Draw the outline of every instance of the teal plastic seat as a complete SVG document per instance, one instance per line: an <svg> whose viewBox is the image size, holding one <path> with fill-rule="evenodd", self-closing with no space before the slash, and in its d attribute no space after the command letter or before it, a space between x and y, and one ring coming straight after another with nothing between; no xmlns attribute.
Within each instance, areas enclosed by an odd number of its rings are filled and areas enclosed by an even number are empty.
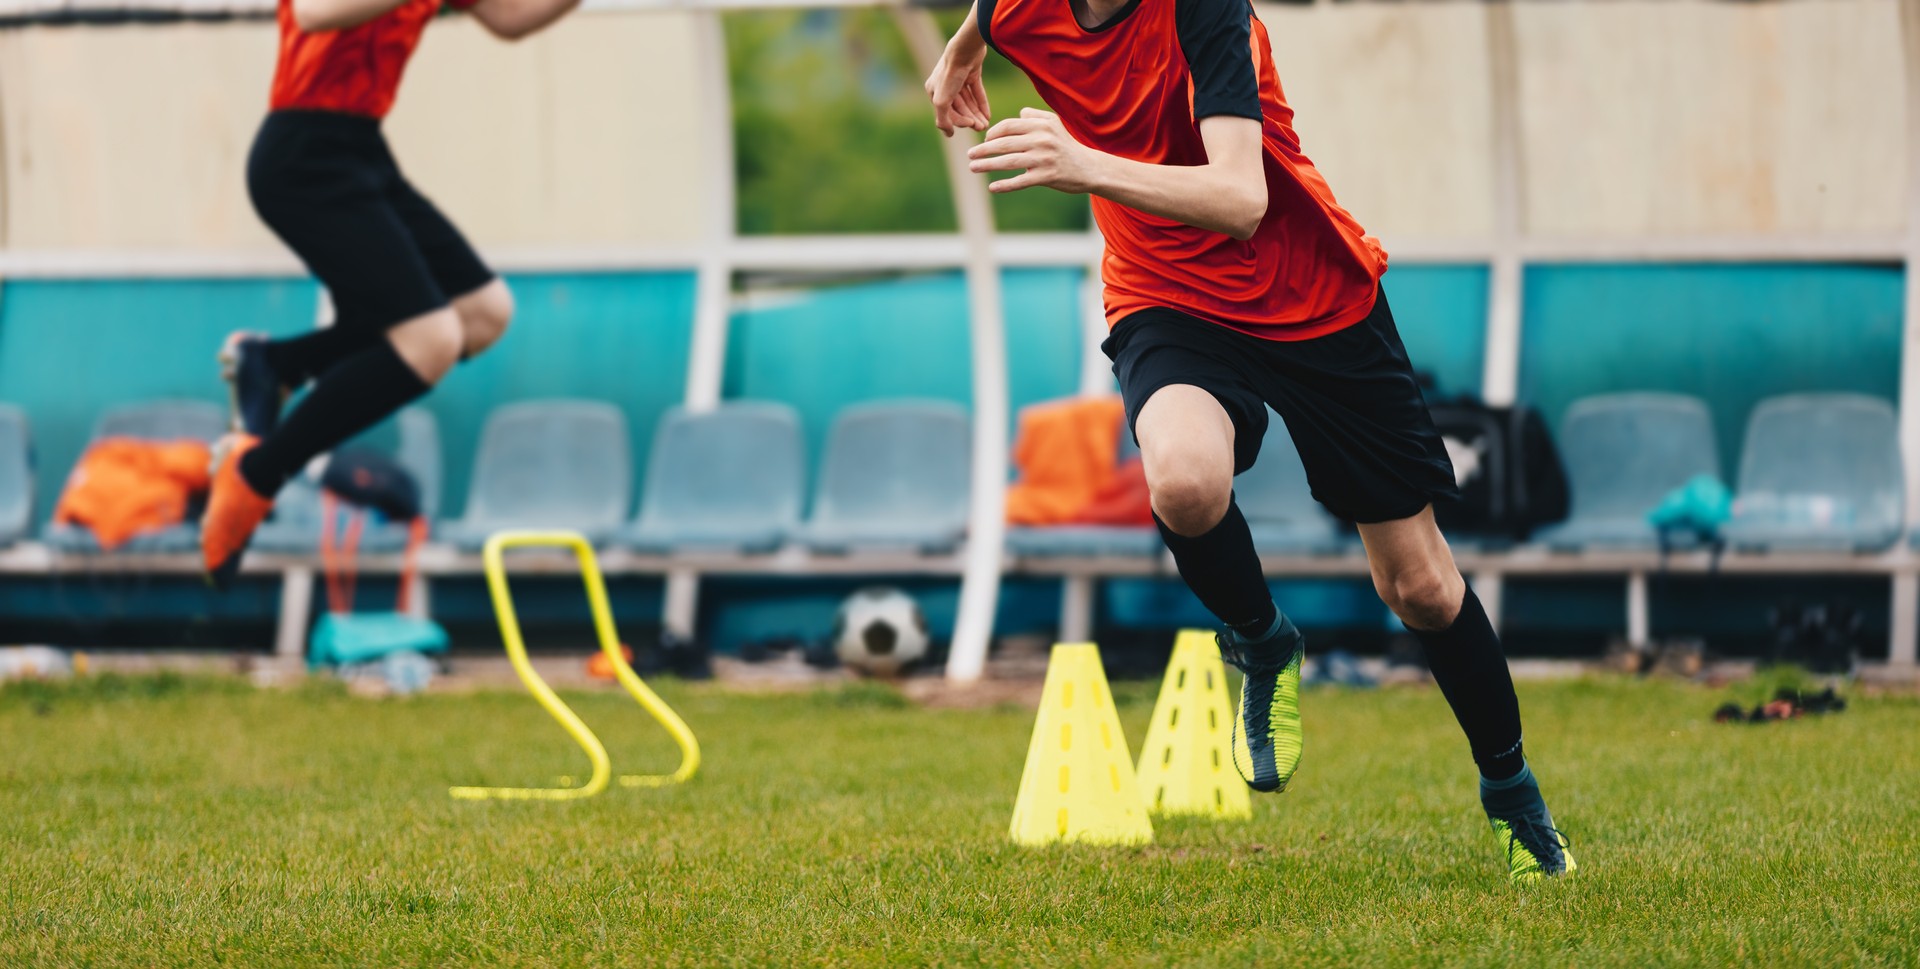
<svg viewBox="0 0 1920 969"><path fill-rule="evenodd" d="M1065 525L1038 527L1015 527L1007 530L1006 548L1018 557L1035 559L1094 558L1149 559L1158 557L1165 547L1156 528L1094 525Z"/></svg>
<svg viewBox="0 0 1920 969"><path fill-rule="evenodd" d="M1873 552L1895 544L1903 530L1904 486L1895 410L1887 400L1863 395L1836 393L1791 395L1766 399L1757 406L1747 428L1733 515L1724 530L1730 545L1739 550Z"/></svg>
<svg viewBox="0 0 1920 969"><path fill-rule="evenodd" d="M223 408L210 402L186 399L163 399L111 408L97 420L90 440L95 442L115 436L160 441L191 439L212 443L228 429L228 420ZM77 526L49 524L42 535L47 545L62 553L84 555L113 554L175 554L196 552L199 544L197 524L185 523L137 535L111 553L105 553L90 530Z"/></svg>
<svg viewBox="0 0 1920 969"><path fill-rule="evenodd" d="M855 405L841 412L830 431L818 479L812 516L801 529L801 542L818 554L844 554L864 550L914 551L923 554L945 554L957 548L966 532L970 489L971 447L970 421L965 408L949 402L904 400Z"/></svg>
<svg viewBox="0 0 1920 969"><path fill-rule="evenodd" d="M1593 549L1653 550L1659 546L1659 537L1647 516L1667 495L1698 475L1721 475L1712 418L1706 403L1692 396L1662 393L1625 393L1584 398L1571 405L1563 421L1558 445L1568 476L1572 507L1567 521L1541 529L1534 539L1562 552Z"/></svg>
<svg viewBox="0 0 1920 969"><path fill-rule="evenodd" d="M1301 460L1281 418L1269 410L1269 426L1256 464L1234 480L1235 498L1250 527L1257 551L1269 555L1337 555L1353 549L1354 543L1345 528L1313 498Z"/></svg>
<svg viewBox="0 0 1920 969"><path fill-rule="evenodd" d="M292 479L277 497L272 518L257 531L251 545L255 550L284 554L317 554L322 518L321 489L304 473ZM430 522L437 515L442 477L441 448L437 419L423 408L406 408L396 416L398 443L393 456L411 474L420 490L422 513ZM383 522L364 530L358 546L362 553L392 553L405 549L409 535L405 523ZM336 536L344 531L344 522L336 522Z"/></svg>
<svg viewBox="0 0 1920 969"><path fill-rule="evenodd" d="M6 547L25 537L30 532L34 497L33 478L33 456L30 429L25 413L12 405L0 404L0 547Z"/></svg>
<svg viewBox="0 0 1920 969"><path fill-rule="evenodd" d="M763 554L778 550L799 527L805 490L804 443L799 415L788 405L762 402L732 402L697 415L677 407L662 417L653 439L639 516L621 536L621 543L643 554L666 554L694 550Z"/></svg>
<svg viewBox="0 0 1920 969"><path fill-rule="evenodd" d="M507 529L562 529L580 532L596 545L605 544L617 533L630 507L632 460L627 422L621 411L608 403L562 399L521 402L499 407L488 416L476 457L464 516L441 527L440 536L465 551L477 552L494 532Z"/></svg>

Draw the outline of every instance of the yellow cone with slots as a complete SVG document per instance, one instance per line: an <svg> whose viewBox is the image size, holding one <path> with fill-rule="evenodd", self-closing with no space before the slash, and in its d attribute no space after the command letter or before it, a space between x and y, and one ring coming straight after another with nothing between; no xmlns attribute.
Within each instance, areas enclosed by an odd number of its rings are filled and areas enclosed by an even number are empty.
<svg viewBox="0 0 1920 969"><path fill-rule="evenodd" d="M1249 790L1233 765L1230 746L1233 710L1228 698L1224 669L1213 633L1188 629L1178 635L1144 743L1137 774L1143 802L1151 813L1198 815L1232 819L1251 818L1252 812Z"/></svg>
<svg viewBox="0 0 1920 969"><path fill-rule="evenodd" d="M1010 828L1015 843L1037 846L1065 842L1100 844L1144 844L1152 841L1152 830L1137 785L1130 751L1120 725L1097 649L1093 644L1063 644L1054 646Z"/></svg>

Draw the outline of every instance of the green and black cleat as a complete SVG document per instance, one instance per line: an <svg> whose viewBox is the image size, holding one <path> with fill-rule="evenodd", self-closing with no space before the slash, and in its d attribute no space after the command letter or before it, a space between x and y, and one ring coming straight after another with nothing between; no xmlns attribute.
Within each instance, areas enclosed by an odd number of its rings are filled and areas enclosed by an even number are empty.
<svg viewBox="0 0 1920 969"><path fill-rule="evenodd" d="M1284 792L1299 763L1303 741L1299 702L1305 636L1282 614L1270 635L1259 641L1248 643L1230 629L1216 635L1223 661L1241 671L1244 676L1232 746L1235 767L1252 790L1263 792Z"/></svg>

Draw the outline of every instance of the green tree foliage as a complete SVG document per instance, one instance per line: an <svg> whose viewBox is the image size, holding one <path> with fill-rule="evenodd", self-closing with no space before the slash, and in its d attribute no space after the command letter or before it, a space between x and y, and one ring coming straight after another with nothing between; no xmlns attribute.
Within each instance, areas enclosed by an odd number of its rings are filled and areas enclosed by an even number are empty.
<svg viewBox="0 0 1920 969"><path fill-rule="evenodd" d="M939 142L921 88L922 78L888 14L873 9L733 12L725 17L733 100L740 232L748 234L951 231L956 225ZM996 223L1004 230L1057 231L1084 229L1088 223L1086 199L1038 189L995 198ZM988 59L987 84L997 118L1012 116L1023 106L1041 103L1020 71L995 56ZM946 20L949 31L958 25L958 16Z"/></svg>

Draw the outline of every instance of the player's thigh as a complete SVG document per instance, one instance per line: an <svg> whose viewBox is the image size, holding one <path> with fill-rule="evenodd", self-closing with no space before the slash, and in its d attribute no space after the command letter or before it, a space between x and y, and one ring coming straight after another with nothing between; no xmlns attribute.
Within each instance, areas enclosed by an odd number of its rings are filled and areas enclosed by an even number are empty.
<svg viewBox="0 0 1920 969"><path fill-rule="evenodd" d="M390 206L405 227L436 283L458 304L465 299L471 311L512 314L510 299L503 307L499 298L507 295L505 286L451 220L403 177L396 177L388 184L386 194Z"/></svg>
<svg viewBox="0 0 1920 969"><path fill-rule="evenodd" d="M1269 365L1261 381L1263 395L1283 419L1301 459L1313 496L1338 517L1358 523L1384 523L1413 518L1437 499L1453 495L1455 488L1452 466L1382 295L1371 316L1341 331L1307 341L1274 344L1262 351Z"/></svg>
<svg viewBox="0 0 1920 969"><path fill-rule="evenodd" d="M396 324L447 306L448 300L408 228L382 188L383 174L375 161L354 154L355 145L334 143L315 135L304 140L286 139L287 143L258 146L249 164L249 188L256 208L265 223L289 246L328 291L336 310L336 325L378 333Z"/></svg>
<svg viewBox="0 0 1920 969"><path fill-rule="evenodd" d="M1134 420L1134 431L1140 446L1149 486L1156 490L1175 479L1196 479L1200 482L1230 488L1234 470L1236 429L1227 411L1213 395L1199 386L1188 384L1168 384L1153 391Z"/></svg>

